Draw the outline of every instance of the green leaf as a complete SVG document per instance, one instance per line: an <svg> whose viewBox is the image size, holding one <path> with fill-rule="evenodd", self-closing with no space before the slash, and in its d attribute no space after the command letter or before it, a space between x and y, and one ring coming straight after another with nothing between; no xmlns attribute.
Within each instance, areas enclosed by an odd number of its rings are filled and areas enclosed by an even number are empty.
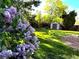
<svg viewBox="0 0 79 59"><path fill-rule="evenodd" d="M12 27L15 28L16 28L18 21L19 17L17 16L13 19L12 23Z"/></svg>
<svg viewBox="0 0 79 59"><path fill-rule="evenodd" d="M11 5L11 1L13 0L3 0L4 4L10 6Z"/></svg>

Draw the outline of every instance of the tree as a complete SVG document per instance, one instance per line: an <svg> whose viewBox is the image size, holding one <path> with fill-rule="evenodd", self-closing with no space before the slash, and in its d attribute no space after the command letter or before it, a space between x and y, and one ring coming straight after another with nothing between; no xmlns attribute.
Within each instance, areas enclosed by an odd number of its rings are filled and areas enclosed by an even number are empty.
<svg viewBox="0 0 79 59"><path fill-rule="evenodd" d="M45 5L44 9L49 15L50 13L50 18L49 17L48 21L46 20L48 23L49 19L50 19L50 23L52 24L52 22L62 23L63 20L61 20L63 19L59 17L65 12L63 11L67 8L66 4L65 6L61 0L46 0L46 7Z"/></svg>
<svg viewBox="0 0 79 59"><path fill-rule="evenodd" d="M65 6L61 0L46 0L46 6L44 8L45 11L53 16L57 16L60 17L63 13L63 11L67 8L66 4Z"/></svg>
<svg viewBox="0 0 79 59"><path fill-rule="evenodd" d="M63 20L62 18L58 17L55 16L53 20L53 22L56 22L62 24Z"/></svg>
<svg viewBox="0 0 79 59"><path fill-rule="evenodd" d="M39 12L37 12L35 19L38 23L38 27L41 27L42 20L41 13Z"/></svg>
<svg viewBox="0 0 79 59"><path fill-rule="evenodd" d="M47 14L42 14L42 22L45 23L43 22L47 23L51 23L51 19L52 19L50 14L46 13Z"/></svg>
<svg viewBox="0 0 79 59"><path fill-rule="evenodd" d="M65 29L69 29L73 27L75 23L75 16L78 14L74 11L72 11L68 14L64 13L66 14L62 15L63 20L63 24L65 28Z"/></svg>

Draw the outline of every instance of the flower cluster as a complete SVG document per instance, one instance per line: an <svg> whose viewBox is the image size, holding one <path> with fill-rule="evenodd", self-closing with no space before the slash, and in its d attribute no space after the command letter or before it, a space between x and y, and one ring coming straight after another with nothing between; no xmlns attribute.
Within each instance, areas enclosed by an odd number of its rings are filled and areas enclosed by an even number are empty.
<svg viewBox="0 0 79 59"><path fill-rule="evenodd" d="M15 7L11 6L11 7L6 9L4 12L5 22L7 23L11 23L13 18L14 18L17 13L17 9Z"/></svg>
<svg viewBox="0 0 79 59"><path fill-rule="evenodd" d="M2 33L5 33L3 34L2 35L3 38L1 39L5 39L1 42L5 42L5 41L7 42L3 45L1 46L5 46L5 49L1 49L0 52L1 50L0 55L2 57L9 57L7 58L12 57L16 57L14 58L18 59L18 57L20 57L27 56L25 57L30 56L36 51L37 48L38 50L39 44L40 43L38 39L35 35L34 33L35 29L30 25L28 21L27 22L22 19L23 20L19 19L18 20L16 26L16 28L13 28L12 24L10 24L7 28L6 24L2 27L6 26L5 27ZM6 20L3 22L7 23L12 23L13 21L11 20L16 20L14 18L17 14L17 9L15 7L11 6L11 7L6 9L3 14L4 14L5 18L4 20ZM21 59L23 59L22 57ZM9 30L11 31L8 31Z"/></svg>

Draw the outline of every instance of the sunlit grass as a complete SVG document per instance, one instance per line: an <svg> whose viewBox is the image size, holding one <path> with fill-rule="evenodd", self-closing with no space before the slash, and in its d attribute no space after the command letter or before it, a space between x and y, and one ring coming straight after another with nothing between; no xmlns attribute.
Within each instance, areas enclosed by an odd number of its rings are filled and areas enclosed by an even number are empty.
<svg viewBox="0 0 79 59"><path fill-rule="evenodd" d="M67 31L57 30L53 30L41 29L37 29L39 30L35 32L36 36L39 38L40 42L40 47L38 51L36 51L34 55L33 54L34 59L74 59L72 58L77 59L79 59L79 51L75 51L71 48L69 46L63 45L65 44L61 41L61 37L65 36L66 35L73 35L71 34L79 35L79 32L71 31Z"/></svg>
<svg viewBox="0 0 79 59"><path fill-rule="evenodd" d="M53 46L49 44L43 43L41 44L50 48L53 48Z"/></svg>
<svg viewBox="0 0 79 59"><path fill-rule="evenodd" d="M57 42L63 44L65 44L61 41L56 39L54 39L51 41Z"/></svg>

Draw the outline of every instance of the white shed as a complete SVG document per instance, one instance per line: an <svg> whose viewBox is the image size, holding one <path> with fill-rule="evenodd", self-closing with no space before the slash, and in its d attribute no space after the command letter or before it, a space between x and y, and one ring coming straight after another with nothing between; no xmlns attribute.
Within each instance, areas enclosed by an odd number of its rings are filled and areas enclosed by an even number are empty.
<svg viewBox="0 0 79 59"><path fill-rule="evenodd" d="M59 30L60 28L60 24L55 22L56 23L51 23L50 28L50 29L54 29Z"/></svg>

